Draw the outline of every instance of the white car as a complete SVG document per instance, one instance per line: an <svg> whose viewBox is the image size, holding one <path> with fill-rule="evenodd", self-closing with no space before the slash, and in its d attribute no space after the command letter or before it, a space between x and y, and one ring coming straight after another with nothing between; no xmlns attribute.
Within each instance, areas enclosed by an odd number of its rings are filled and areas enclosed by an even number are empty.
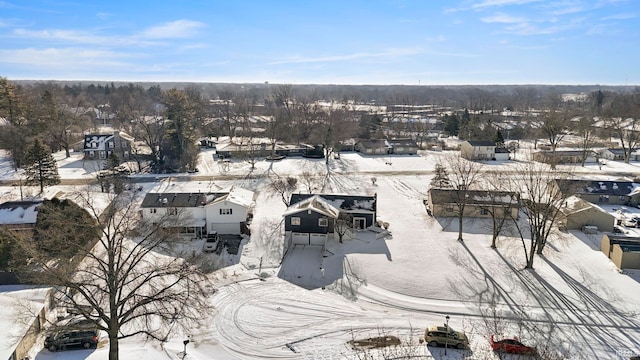
<svg viewBox="0 0 640 360"><path fill-rule="evenodd" d="M203 252L214 252L216 249L218 245L219 240L219 236L217 232L213 231L215 232L208 233L203 246Z"/></svg>

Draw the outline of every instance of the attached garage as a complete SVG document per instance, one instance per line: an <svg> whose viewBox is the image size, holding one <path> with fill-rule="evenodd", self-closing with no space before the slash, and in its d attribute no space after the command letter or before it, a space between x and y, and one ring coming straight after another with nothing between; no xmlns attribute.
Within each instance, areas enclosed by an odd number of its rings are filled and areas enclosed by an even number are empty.
<svg viewBox="0 0 640 360"><path fill-rule="evenodd" d="M324 246L326 245L327 238L327 234L317 234L311 233L310 236L309 241L309 245Z"/></svg>
<svg viewBox="0 0 640 360"><path fill-rule="evenodd" d="M217 223L211 222L209 228L209 232L213 231L217 231L220 234L241 234L240 224L238 223Z"/></svg>
<svg viewBox="0 0 640 360"><path fill-rule="evenodd" d="M291 240L293 245L303 245L322 246L326 246L327 234L305 233L299 233L293 232L291 235Z"/></svg>
<svg viewBox="0 0 640 360"><path fill-rule="evenodd" d="M293 232L292 235L292 244L295 245L309 245L309 233L299 233Z"/></svg>

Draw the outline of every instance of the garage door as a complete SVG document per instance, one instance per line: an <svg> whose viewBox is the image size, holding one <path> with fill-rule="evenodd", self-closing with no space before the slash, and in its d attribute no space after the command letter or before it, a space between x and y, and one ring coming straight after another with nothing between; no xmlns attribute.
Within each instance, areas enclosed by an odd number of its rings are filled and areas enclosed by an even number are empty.
<svg viewBox="0 0 640 360"><path fill-rule="evenodd" d="M326 242L327 236L326 234L310 234L309 244L312 245L325 246Z"/></svg>
<svg viewBox="0 0 640 360"><path fill-rule="evenodd" d="M241 234L240 228L240 224L238 223L210 223L210 226L209 231L216 231L220 234Z"/></svg>
<svg viewBox="0 0 640 360"><path fill-rule="evenodd" d="M299 233L293 232L292 235L292 244L295 245L309 245L309 233Z"/></svg>

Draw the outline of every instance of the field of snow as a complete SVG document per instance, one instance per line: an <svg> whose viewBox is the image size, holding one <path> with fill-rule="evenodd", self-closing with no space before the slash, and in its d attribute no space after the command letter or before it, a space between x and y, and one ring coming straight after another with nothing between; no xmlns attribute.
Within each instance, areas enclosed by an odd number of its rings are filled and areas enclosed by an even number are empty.
<svg viewBox="0 0 640 360"><path fill-rule="evenodd" d="M490 248L490 225L487 221L470 219L464 223L464 242L457 242L457 221L429 218L422 203L435 165L443 152L429 152L414 156L364 156L348 152L326 165L324 160L296 158L275 162L259 161L253 171L248 163L236 161L226 164L214 161L211 153L203 151L197 175L154 176L141 185L144 191L214 191L234 185L257 191L251 238L241 246L240 257L226 259L230 265L210 275L218 291L211 299L217 311L206 315L209 326L177 335L163 346L140 339L127 339L120 343L121 359L176 359L183 348L183 339L190 338L185 359L357 359L345 345L348 340L388 334L413 342L422 358L447 359L499 359L489 348L489 334L518 335L525 342L544 348L547 344L568 354L570 359L623 359L623 355L640 353L640 288L637 273L621 273L598 249L600 235L587 235L577 232L552 239L544 254L535 261L535 270L524 270L523 246L518 239L500 238L497 251ZM297 247L282 260L281 215L286 208L279 198L264 190L269 177L300 174L305 171L316 175L312 187L320 193L378 194L378 218L389 223L389 232L362 231L340 243L332 241L323 254L313 247ZM447 314L452 327L466 332L471 341L471 350L457 350L429 347L418 343L427 325L443 325ZM40 343L32 349L33 359L107 359L108 346L104 345L95 350L49 353ZM600 169L594 164L576 170L590 176L633 176L638 165L609 162ZM91 167L77 158L59 161L63 179L91 178ZM0 200L16 199L19 194L16 186L0 187ZM46 196L72 191L80 186L68 184L46 189ZM17 178L5 159L0 164L0 178L7 180ZM514 162L486 162L487 166L508 171ZM300 191L306 190L299 181Z"/></svg>

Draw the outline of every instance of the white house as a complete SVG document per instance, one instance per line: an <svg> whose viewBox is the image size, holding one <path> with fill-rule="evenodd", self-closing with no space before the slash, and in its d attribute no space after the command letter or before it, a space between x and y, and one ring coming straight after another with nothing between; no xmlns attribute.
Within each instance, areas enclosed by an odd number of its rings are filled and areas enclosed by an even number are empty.
<svg viewBox="0 0 640 360"><path fill-rule="evenodd" d="M229 191L213 193L148 193L142 202L141 207L142 216L152 221L166 224L170 227L180 227L182 233L197 237L201 237L209 232L216 231L221 234L241 234L242 225L246 223L248 214L253 204L254 192L233 186Z"/></svg>
<svg viewBox="0 0 640 360"><path fill-rule="evenodd" d="M466 141L461 144L460 149L460 153L463 158L470 160L491 160L496 158L495 149L496 147L494 143L490 141Z"/></svg>

